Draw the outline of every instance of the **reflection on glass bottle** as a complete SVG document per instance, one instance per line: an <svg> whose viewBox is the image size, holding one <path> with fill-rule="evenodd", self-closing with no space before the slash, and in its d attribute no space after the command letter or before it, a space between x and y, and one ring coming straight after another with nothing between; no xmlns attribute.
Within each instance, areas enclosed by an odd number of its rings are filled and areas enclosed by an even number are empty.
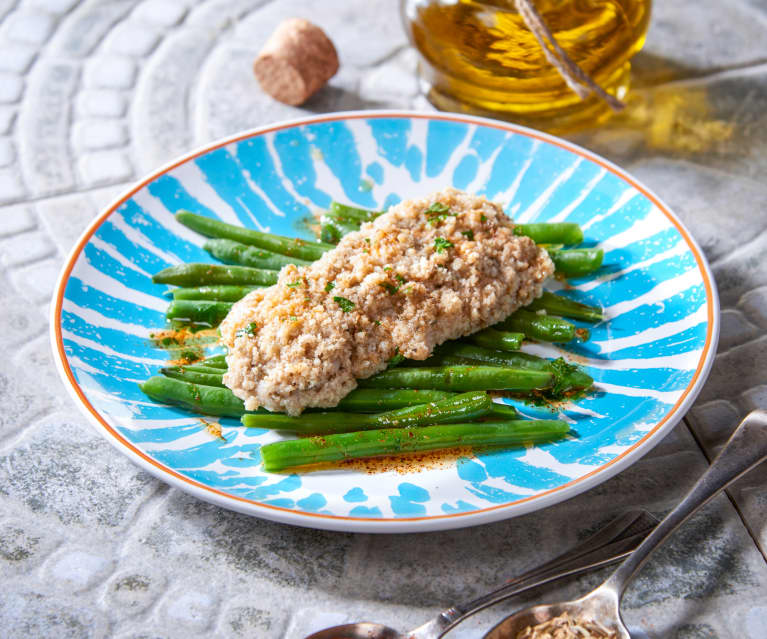
<svg viewBox="0 0 767 639"><path fill-rule="evenodd" d="M538 42L514 7L514 0L475 1L471 0L401 0L401 10L406 29L421 57L420 71L429 99L439 108L498 116L549 128L565 128L584 122L593 122L606 112L607 106L594 96L581 100L567 85L562 77L546 58ZM576 63L609 93L622 98L629 86L630 59L644 44L649 18L650 0L531 0L560 45Z"/></svg>

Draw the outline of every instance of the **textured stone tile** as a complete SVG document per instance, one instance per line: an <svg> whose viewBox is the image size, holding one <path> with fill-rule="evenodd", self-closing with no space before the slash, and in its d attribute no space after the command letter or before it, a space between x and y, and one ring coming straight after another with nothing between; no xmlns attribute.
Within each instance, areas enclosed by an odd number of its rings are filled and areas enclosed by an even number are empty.
<svg viewBox="0 0 767 639"><path fill-rule="evenodd" d="M16 292L7 275L3 272L0 276L0 299L3 305L4 311L3 319L4 347L16 350L19 344L27 343L43 333L47 327L47 322L44 317L34 312L34 307ZM6 371L0 371L4 379L11 380L8 387L9 398L13 398L12 392L17 390L15 383L19 381L19 376L13 371L6 376ZM7 434L5 426L14 424L17 415L9 412L4 422L2 414L0 414L0 424L2 424L3 436ZM6 361L10 361L10 356L6 356Z"/></svg>
<svg viewBox="0 0 767 639"><path fill-rule="evenodd" d="M0 29L0 33L10 41L32 45L40 45L45 42L53 29L54 25L54 18L45 12L26 9L19 9L5 19Z"/></svg>
<svg viewBox="0 0 767 639"><path fill-rule="evenodd" d="M125 145L128 139L126 127L122 122L115 120L99 119L101 120L87 120L76 123L72 132L73 144L76 148L87 151L117 147Z"/></svg>
<svg viewBox="0 0 767 639"><path fill-rule="evenodd" d="M101 211L107 207L112 205L119 197L123 197L129 188L133 186L133 182L129 182L121 184L115 184L92 190L87 194L98 211Z"/></svg>
<svg viewBox="0 0 767 639"><path fill-rule="evenodd" d="M359 72L352 68L342 68L330 82L301 107L293 107L279 103L261 90L252 72L252 63L257 53L252 49L235 45L224 45L214 49L207 61L204 71L200 75L197 93L198 97L194 123L195 143L200 144L246 129L282 120L303 117L316 113L381 107L383 103L370 101L361 97L357 89ZM219 99L223 91L230 97L226 100Z"/></svg>
<svg viewBox="0 0 767 639"><path fill-rule="evenodd" d="M196 590L191 590L186 586L169 593L166 599L164 608L160 614L167 627L201 633L210 629L215 621L219 604L219 600L215 593L206 587Z"/></svg>
<svg viewBox="0 0 767 639"><path fill-rule="evenodd" d="M353 536L282 525L226 511L173 490L162 511L146 523L147 529L134 532L123 552L135 556L149 554L155 560L183 564L185 569L208 574L227 574L230 580L244 579L255 588L258 581L269 584L269 588L290 588L336 590L342 574L344 557Z"/></svg>
<svg viewBox="0 0 767 639"><path fill-rule="evenodd" d="M12 107L0 105L0 134L5 135L9 133L15 120L16 114L16 110Z"/></svg>
<svg viewBox="0 0 767 639"><path fill-rule="evenodd" d="M228 606L223 613L219 625L220 631L224 636L248 638L257 637L264 639L276 639L287 636L285 632L285 613L279 610L259 608L258 602L247 599L239 603L228 602Z"/></svg>
<svg viewBox="0 0 767 639"><path fill-rule="evenodd" d="M416 72L417 62L416 52L412 49L405 49L397 56L379 65L369 72L365 73L362 78L359 92L361 97L372 102L380 102L390 107L408 108L410 101L418 95L419 90Z"/></svg>
<svg viewBox="0 0 767 639"><path fill-rule="evenodd" d="M191 142L186 102L178 97L187 94L198 78L206 56L215 34L201 29L184 29L168 36L143 69L141 78L137 86L132 114L133 141L141 172L149 171L179 154L190 150Z"/></svg>
<svg viewBox="0 0 767 639"><path fill-rule="evenodd" d="M61 14L67 12L82 0L31 0L26 3L30 7L38 8L50 13L57 14Z"/></svg>
<svg viewBox="0 0 767 639"><path fill-rule="evenodd" d="M92 151L86 155L82 155L78 163L78 168L81 180L90 186L124 181L135 175L126 151L121 150Z"/></svg>
<svg viewBox="0 0 767 639"><path fill-rule="evenodd" d="M187 10L183 3L177 2L170 0L144 0L134 11L132 15L138 20L163 27L171 27L180 23L186 14Z"/></svg>
<svg viewBox="0 0 767 639"><path fill-rule="evenodd" d="M7 576L28 573L34 570L46 556L50 554L60 544L60 537L48 529L41 529L39 523L28 517L24 519L12 519L0 523L0 572Z"/></svg>
<svg viewBox="0 0 767 639"><path fill-rule="evenodd" d="M18 102L22 96L24 85L23 80L18 75L6 72L0 72L0 103L6 103L10 104Z"/></svg>
<svg viewBox="0 0 767 639"><path fill-rule="evenodd" d="M651 159L683 160L690 163L717 169L730 175L735 184L747 179L763 184L767 175L767 158L763 152L767 138L767 64L754 68L717 74L693 80L638 89L629 95L627 110L599 127L567 137L633 171L634 163L642 164ZM659 185L649 184L651 188Z"/></svg>
<svg viewBox="0 0 767 639"><path fill-rule="evenodd" d="M146 570L142 568L123 568L110 579L106 587L105 599L110 607L120 611L120 615L131 616L143 613L154 604L165 591L167 578L157 570Z"/></svg>
<svg viewBox="0 0 767 639"><path fill-rule="evenodd" d="M262 5L267 4L268 0L214 0L203 3L192 3L189 14L186 19L186 24L221 31L233 27L249 13L259 11Z"/></svg>
<svg viewBox="0 0 767 639"><path fill-rule="evenodd" d="M44 571L48 582L65 591L77 594L89 589L105 579L114 569L115 560L110 556L114 553L112 547L100 545L99 549L89 548L74 548L68 546L62 549L49 559Z"/></svg>
<svg viewBox="0 0 767 639"><path fill-rule="evenodd" d="M26 193L21 176L16 166L11 166L0 170L0 205L21 200Z"/></svg>
<svg viewBox="0 0 767 639"><path fill-rule="evenodd" d="M50 44L50 51L67 57L80 58L85 57L95 49L112 27L135 3L131 0L112 0L108 2L90 2L84 3L68 14L56 32Z"/></svg>
<svg viewBox="0 0 767 639"><path fill-rule="evenodd" d="M663 158L654 158L631 165L631 171L635 176L653 189L685 223L701 246L711 262L728 256L767 229L767 215L754 215L755 211L767 210L767 184L709 169L688 162ZM718 214L727 210L727 215Z"/></svg>
<svg viewBox="0 0 767 639"><path fill-rule="evenodd" d="M276 3L272 2L241 20L236 27L234 34L236 38L252 44L257 52L278 24L289 16L301 16L320 26L335 44L342 66L367 67L379 62L407 43L399 16L398 3L382 0L369 0L366 4L364 11L359 11L353 4L335 3L332 11L327 10L327 5L306 0L282 0Z"/></svg>
<svg viewBox="0 0 767 639"><path fill-rule="evenodd" d="M100 56L90 59L86 65L84 73L84 83L86 87L93 88L120 89L128 89L132 87L136 73L135 63L129 58L125 56Z"/></svg>
<svg viewBox="0 0 767 639"><path fill-rule="evenodd" d="M50 298L53 292L62 265L58 259L47 259L27 266L21 267L11 272L11 280L21 296L33 303L40 303Z"/></svg>
<svg viewBox="0 0 767 639"><path fill-rule="evenodd" d="M37 231L20 234L0 241L0 259L5 266L17 266L29 262L37 261L50 255L56 250L44 233Z"/></svg>
<svg viewBox="0 0 767 639"><path fill-rule="evenodd" d="M53 632L58 639L96 639L108 636L108 627L105 619L92 605L81 603L71 603L64 597L48 596L41 591L13 589L0 599L0 625L7 637L16 638L26 637L30 638L51 637Z"/></svg>
<svg viewBox="0 0 767 639"><path fill-rule="evenodd" d="M699 396L697 405L716 400L735 401L744 391L766 382L764 363L767 352L767 335L761 335L758 339L733 348L728 351L717 356L709 378Z"/></svg>
<svg viewBox="0 0 767 639"><path fill-rule="evenodd" d="M78 93L76 102L78 114L89 116L118 117L123 115L126 111L128 100L124 94L114 90L101 90L94 89L90 90L85 90Z"/></svg>
<svg viewBox="0 0 767 639"><path fill-rule="evenodd" d="M98 211L87 194L76 194L48 199L40 202L35 205L44 227L59 249L62 255L66 255L82 233L95 216Z"/></svg>
<svg viewBox="0 0 767 639"><path fill-rule="evenodd" d="M26 206L15 206L11 207L3 207L0 211L0 237L5 237L33 229L36 224L35 219L30 207Z"/></svg>
<svg viewBox="0 0 767 639"><path fill-rule="evenodd" d="M19 152L26 183L35 195L40 195L73 188L74 180L69 152L69 141L68 126L71 108L69 102L78 78L78 67L65 62L45 60L35 65L29 79L27 98L36 108L23 110L19 118Z"/></svg>
<svg viewBox="0 0 767 639"><path fill-rule="evenodd" d="M10 166L16 158L16 153L12 142L10 138L5 137L0 139L0 168Z"/></svg>
<svg viewBox="0 0 767 639"><path fill-rule="evenodd" d="M105 42L105 47L109 52L135 57L141 57L147 55L157 44L161 36L159 31L145 24L128 21L121 24L111 31Z"/></svg>
<svg viewBox="0 0 767 639"><path fill-rule="evenodd" d="M755 10L742 0L734 0L727 5L727 20L712 21L712 16L717 14L721 6L714 0L705 0L696 5L697 10L692 13L684 3L655 3L652 8L652 20L644 52L649 53L669 65L679 66L686 74L706 72L712 69L739 65L760 60L759 46L744 46L745 43L759 43L765 26L764 11Z"/></svg>
<svg viewBox="0 0 767 639"><path fill-rule="evenodd" d="M23 504L33 512L53 515L66 525L80 524L106 530L125 525L132 517L136 509L154 490L157 483L121 455L80 419L67 414L55 413L40 421L13 450L0 455L0 493L5 499ZM23 411L14 416L19 421Z"/></svg>
<svg viewBox="0 0 767 639"><path fill-rule="evenodd" d="M21 74L27 71L33 60L36 54L35 48L22 45L8 45L3 48L3 54L0 58L0 70L12 73Z"/></svg>
<svg viewBox="0 0 767 639"><path fill-rule="evenodd" d="M748 321L739 311L733 309L729 309L722 312L720 318L720 329L719 350L723 351L729 348L749 341L757 337L760 333L759 329Z"/></svg>
<svg viewBox="0 0 767 639"><path fill-rule="evenodd" d="M49 335L43 334L36 338L25 342L14 350L11 360L18 371L16 377L24 382L26 388L33 390L41 387L46 389L46 401L39 401L40 408L65 408L70 405L65 388L55 367ZM48 319L48 314L43 314L44 319ZM32 417L31 413L27 417Z"/></svg>
<svg viewBox="0 0 767 639"><path fill-rule="evenodd" d="M712 268L719 292L721 305L725 308L737 305L743 296L754 289L764 287L767 283L767 268L763 261L763 257L767 248L767 233L761 233L734 251L726 257L713 264Z"/></svg>
<svg viewBox="0 0 767 639"><path fill-rule="evenodd" d="M767 329L767 286L753 289L742 296L738 305L750 322L754 323L763 329Z"/></svg>

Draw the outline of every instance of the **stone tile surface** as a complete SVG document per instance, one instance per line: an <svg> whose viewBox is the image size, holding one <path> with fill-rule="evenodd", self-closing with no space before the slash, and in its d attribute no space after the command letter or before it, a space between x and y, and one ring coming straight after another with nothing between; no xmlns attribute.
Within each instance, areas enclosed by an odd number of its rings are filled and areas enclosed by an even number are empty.
<svg viewBox="0 0 767 639"><path fill-rule="evenodd" d="M432 108L418 91L415 53L406 46L395 1L314 3L307 0L25 0L0 2L0 301L4 309L0 339L0 569L0 627L5 637L91 637L146 638L245 637L298 639L324 625L368 618L404 629L418 625L448 605L474 597L572 545L623 509L643 506L660 517L677 502L748 410L767 406L767 270L764 259L767 239L767 67L763 42L767 11L760 1L656 3L647 45L635 61L634 90L627 112L595 130L583 131L570 137L629 169L668 202L695 234L714 270L722 301L722 336L710 379L686 419L657 448L626 471L585 494L544 511L482 527L424 535L378 536L322 532L270 523L219 509L165 486L110 447L74 407L55 370L47 336L47 303L64 257L90 221L143 173L199 144L272 121L335 110L380 108ZM649 562L627 594L623 607L634 636L640 639L763 639L766 635L767 466L752 473L701 511ZM291 15L302 15L325 27L338 48L343 67L329 84L300 109L278 104L260 91L250 71L254 56L275 25ZM596 585L608 573L604 570L527 594L478 615L449 635L461 639L478 638L502 616L525 603L575 596Z"/></svg>

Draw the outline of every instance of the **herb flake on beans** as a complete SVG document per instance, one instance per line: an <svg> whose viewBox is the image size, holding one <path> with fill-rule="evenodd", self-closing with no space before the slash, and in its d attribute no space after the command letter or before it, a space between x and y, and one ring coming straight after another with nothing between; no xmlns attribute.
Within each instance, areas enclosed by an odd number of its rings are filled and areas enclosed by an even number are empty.
<svg viewBox="0 0 767 639"><path fill-rule="evenodd" d="M328 281L325 286L325 291L328 292L332 291L335 287L335 283L331 281Z"/></svg>
<svg viewBox="0 0 767 639"><path fill-rule="evenodd" d="M461 234L467 238L468 239L473 241L474 239L474 234L473 230L469 229L470 230L461 231Z"/></svg>

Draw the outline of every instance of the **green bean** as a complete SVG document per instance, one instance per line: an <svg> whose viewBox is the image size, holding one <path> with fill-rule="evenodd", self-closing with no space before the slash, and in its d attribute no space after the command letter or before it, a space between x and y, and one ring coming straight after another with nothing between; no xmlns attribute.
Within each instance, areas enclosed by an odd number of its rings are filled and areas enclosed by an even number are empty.
<svg viewBox="0 0 767 639"><path fill-rule="evenodd" d="M174 300L169 304L166 314L166 318L180 322L213 327L218 326L230 310L233 304L229 302L221 302L206 300Z"/></svg>
<svg viewBox="0 0 767 639"><path fill-rule="evenodd" d="M203 286L171 289L173 299L192 300L208 300L228 302L236 302L253 290L260 287L228 285L216 285L212 286Z"/></svg>
<svg viewBox="0 0 767 639"><path fill-rule="evenodd" d="M429 361L439 362L445 365L462 365L478 362L498 366L551 372L556 376L552 388L560 392L576 389L585 389L592 386L593 380L590 376L576 366L559 360L550 360L522 352L507 352L495 351L477 346L452 342L447 342L436 349L436 356Z"/></svg>
<svg viewBox="0 0 767 639"><path fill-rule="evenodd" d="M516 224L514 228L514 234L529 237L537 244L577 244L583 241L583 232L578 224L561 222L563 223L542 223Z"/></svg>
<svg viewBox="0 0 767 639"><path fill-rule="evenodd" d="M483 416L489 412L492 402L490 397L483 391L476 391L453 396L437 402L424 404L373 414L333 412L305 413L297 417L282 415L243 415L242 422L245 426L283 430L304 434L324 434L348 432L381 428L397 428L421 426L429 424L460 422Z"/></svg>
<svg viewBox="0 0 767 639"><path fill-rule="evenodd" d="M337 410L365 413L373 413L433 402L437 402L455 396L455 393L434 390L390 389L355 389L342 399L337 406L332 409L320 409L324 410ZM205 377L205 381L212 382L212 386L220 387L224 384L221 380L226 368L226 363L223 354L200 362L207 368L214 368L213 363L220 363L221 367L215 373L211 372L215 377ZM191 366L168 367L172 372L174 381L193 383L201 383L201 378L185 374ZM243 407L241 412L235 416L239 417L245 412ZM307 409L314 412L319 409Z"/></svg>
<svg viewBox="0 0 767 639"><path fill-rule="evenodd" d="M209 415L236 417L241 417L245 411L243 402L232 393L229 389L195 384L180 380L163 376L155 376L138 385L142 391L153 400L160 402L177 406L191 411Z"/></svg>
<svg viewBox="0 0 767 639"><path fill-rule="evenodd" d="M523 333L526 337L542 341L563 343L571 341L576 337L576 327L571 323L561 318L547 315L542 315L522 309L520 309L496 326L501 329Z"/></svg>
<svg viewBox="0 0 767 639"><path fill-rule="evenodd" d="M555 266L557 272L567 276L577 277L587 275L597 270L601 267L604 255L603 249L599 248L582 248L576 249L548 250L549 254Z"/></svg>
<svg viewBox="0 0 767 639"><path fill-rule="evenodd" d="M454 393L436 390L359 388L352 391L339 402L335 409L356 412L377 412L439 401L454 396Z"/></svg>
<svg viewBox="0 0 767 639"><path fill-rule="evenodd" d="M304 260L316 260L325 252L333 248L332 245L287 237L240 227L182 210L176 213L176 218L180 223L197 232L208 237L228 239L245 244L259 247L274 252Z"/></svg>
<svg viewBox="0 0 767 639"><path fill-rule="evenodd" d="M189 383L214 387L224 387L221 373L205 373L185 370L178 367L167 367L159 370L166 377Z"/></svg>
<svg viewBox="0 0 767 639"><path fill-rule="evenodd" d="M344 217L349 220L355 220L361 224L361 223L373 220L385 212L381 211L365 209L343 204L333 201L329 208L329 212Z"/></svg>
<svg viewBox="0 0 767 639"><path fill-rule="evenodd" d="M551 315L557 315L592 322L600 322L603 318L603 312L601 308L580 303L561 295L557 295L550 292L544 292L541 297L524 308L531 311L544 310Z"/></svg>
<svg viewBox="0 0 767 639"><path fill-rule="evenodd" d="M179 372L188 372L214 374L220 377L226 370L219 367L206 365L201 362L197 362L192 364L187 364L164 367L161 371L173 370Z"/></svg>
<svg viewBox="0 0 767 639"><path fill-rule="evenodd" d="M269 286L277 283L278 273L273 271L241 266L209 264L201 263L188 263L171 266L155 274L152 278L152 282L189 287L193 287L205 285L262 285Z"/></svg>
<svg viewBox="0 0 767 639"><path fill-rule="evenodd" d="M351 219L339 214L328 212L321 217L321 223L326 224L330 224L336 228L342 237L352 232L359 230L360 225L358 221Z"/></svg>
<svg viewBox="0 0 767 639"><path fill-rule="evenodd" d="M359 386L365 388L412 388L457 391L486 390L506 390L525 391L545 388L553 383L555 377L551 372L527 369L503 368L489 366L446 366L444 367L398 368L383 371L373 376L359 381Z"/></svg>
<svg viewBox="0 0 767 639"><path fill-rule="evenodd" d="M204 249L214 257L225 263L278 271L287 264L293 264L297 266L307 265L311 262L273 252L260 248L225 239L210 239L203 244Z"/></svg>
<svg viewBox="0 0 767 639"><path fill-rule="evenodd" d="M516 332L502 331L492 328L488 328L473 334L464 339L484 347L507 351L515 351L520 349L524 337L523 333Z"/></svg>
<svg viewBox="0 0 767 639"><path fill-rule="evenodd" d="M270 443L261 447L260 451L264 470L268 472L276 472L292 467L357 458L443 449L458 446L497 447L546 441L561 437L570 430L565 422L553 420L514 420L512 421L438 425L413 428L382 429L311 437Z"/></svg>
<svg viewBox="0 0 767 639"><path fill-rule="evenodd" d="M221 369L226 370L227 366L226 359L226 355L220 354L221 355L216 355L197 362L198 364L210 367L213 367Z"/></svg>
<svg viewBox="0 0 767 639"><path fill-rule="evenodd" d="M514 407L506 404L496 403L494 402L487 415L488 418L507 420L518 419L519 415Z"/></svg>

